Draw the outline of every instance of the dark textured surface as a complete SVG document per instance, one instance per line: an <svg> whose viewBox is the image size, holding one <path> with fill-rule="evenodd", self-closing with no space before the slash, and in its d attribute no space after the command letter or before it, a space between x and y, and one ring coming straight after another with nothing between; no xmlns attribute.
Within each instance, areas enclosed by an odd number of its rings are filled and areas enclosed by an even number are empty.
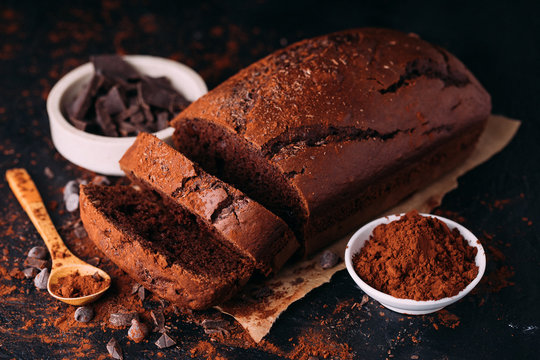
<svg viewBox="0 0 540 360"><path fill-rule="evenodd" d="M465 64L492 95L493 112L522 120L522 125L516 137L504 151L460 179L460 187L445 198L440 210L462 216L465 225L481 237L488 250L488 276L505 265L514 269L513 285L494 291L494 284L486 282L473 294L447 309L460 318L458 327L444 326L439 314L409 318L387 311L371 301L359 309L351 307L363 297L345 272L338 273L330 283L317 289L288 309L275 324L266 341L288 352L311 329L336 342L349 344L356 358L409 358L416 354L421 359L536 358L540 336L540 277L539 206L540 162L538 92L540 53L540 27L535 17L539 9L528 2L439 2L383 1L375 5L349 4L343 0L325 3L260 1L243 4L239 2L135 2L131 4L107 1L93 3L5 1L0 6L0 172L15 166L27 167L47 203L62 201L61 187L69 180L89 173L71 165L54 151L50 138L44 101L50 88L65 72L87 61L91 54L119 52L148 54L169 57L185 63L198 71L211 89L241 68L288 43L304 38L352 27L383 26L420 34L422 38L447 48ZM86 352L88 359L106 355L105 345L114 333L128 358L156 358L157 347L151 342L126 345L125 330L83 328L65 334L62 341L46 342L35 336L50 336L59 330L45 322L40 310L54 301L36 291L30 281L0 279L1 283L26 288L28 295L25 302L12 302L8 296L0 295L0 358L35 359L71 358L83 339L94 346ZM38 237L3 180L0 184L0 246L8 251L0 264L9 269L30 248L41 243ZM199 340L209 338L200 327L179 316L174 322L178 329L169 334L179 343L177 348L162 351L164 358L190 357L189 349ZM263 348L229 346L217 342L214 347L226 358L272 359L276 357ZM60 227L70 216L59 212L62 205L49 207L54 222ZM38 319L35 326L19 331L14 329L31 317ZM46 165L55 173L52 180L43 175Z"/></svg>

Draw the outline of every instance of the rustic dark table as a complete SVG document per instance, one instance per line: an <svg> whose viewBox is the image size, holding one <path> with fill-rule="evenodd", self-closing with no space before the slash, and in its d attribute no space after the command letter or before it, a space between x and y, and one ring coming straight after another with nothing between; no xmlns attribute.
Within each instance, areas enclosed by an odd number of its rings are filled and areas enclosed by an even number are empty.
<svg viewBox="0 0 540 360"><path fill-rule="evenodd" d="M323 3L308 1L210 1L174 2L143 1L59 2L8 1L0 4L0 173L12 167L26 167L33 177L47 203L62 202L60 189L67 181L85 175L85 170L71 165L57 153L51 143L45 102L49 89L65 73L88 60L90 54L111 53L148 54L172 58L191 66L202 75L210 89L240 69L274 50L300 39L347 28L369 26L389 27L419 34L425 39L447 48L467 65L492 95L494 113L522 120L520 131L506 149L460 179L459 188L446 196L439 210L460 217L471 230L481 236L488 250L488 275L492 277L480 290L447 309L459 319L446 327L438 314L407 318L379 307L378 303L370 302L360 309L335 312L339 304L359 302L363 295L344 271L335 275L331 282L315 290L284 312L265 340L286 352L307 329L324 333L328 338L349 345L355 358L413 358L428 359L539 358L540 345L540 198L540 88L540 27L536 17L540 6L518 1L493 1L484 3L387 1L369 4L335 1ZM27 334L49 335L58 330L53 326L42 325L21 329L21 318L26 318L53 300L20 279L5 280L5 272L0 280L5 286L26 284L28 294L24 304L12 303L0 294L0 359L41 359L72 358L71 350L86 334L82 331L66 334L66 341L47 343ZM8 269L30 247L40 243L39 237L18 206L5 181L0 180L0 247L4 249L3 266ZM199 326L182 322L181 318L175 320L177 328L171 335L177 339L179 346L157 354L154 344L146 343L124 347L126 358L189 357L189 347L199 339L208 338ZM219 353L228 358L271 359L277 356L258 347L241 348L216 343ZM106 353L104 345L113 334L122 339L121 330L106 329L93 333L88 341L96 347L88 352L88 359ZM68 214L50 209L53 220L59 227L67 220ZM43 174L47 166L56 175L51 180Z"/></svg>

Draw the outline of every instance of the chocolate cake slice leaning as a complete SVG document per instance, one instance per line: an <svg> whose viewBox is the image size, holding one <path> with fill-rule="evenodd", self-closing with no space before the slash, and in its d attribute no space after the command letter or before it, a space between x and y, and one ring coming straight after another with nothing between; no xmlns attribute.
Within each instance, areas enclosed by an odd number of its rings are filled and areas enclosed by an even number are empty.
<svg viewBox="0 0 540 360"><path fill-rule="evenodd" d="M207 171L236 187L286 221L309 253L338 239L461 163L472 151L491 111L490 96L469 70L452 54L411 34L385 29L366 28L348 30L301 41L273 53L239 72L190 105L171 122L176 129L173 138L176 148Z"/></svg>
<svg viewBox="0 0 540 360"><path fill-rule="evenodd" d="M212 229L201 227L193 215L173 204L167 204L157 195L150 191L138 190L133 187L122 185L110 186L89 185L80 187L81 218L91 240L118 266L146 288L159 296L176 304L194 309L204 309L228 299L249 280L254 270L251 260L227 242L222 240Z"/></svg>
<svg viewBox="0 0 540 360"><path fill-rule="evenodd" d="M255 267L265 275L275 273L291 256L299 247L297 240L285 222L238 190L205 172L187 158L159 139L147 133L140 133L135 142L127 151L120 161L121 168L131 180L145 188L156 191L168 201L179 206L196 217L201 227L213 229L220 237L252 260Z"/></svg>

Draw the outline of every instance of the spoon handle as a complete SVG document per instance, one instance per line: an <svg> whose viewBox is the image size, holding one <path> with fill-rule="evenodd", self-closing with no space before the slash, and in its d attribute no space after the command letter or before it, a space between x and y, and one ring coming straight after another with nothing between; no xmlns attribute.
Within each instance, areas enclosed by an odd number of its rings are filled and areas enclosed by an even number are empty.
<svg viewBox="0 0 540 360"><path fill-rule="evenodd" d="M38 231L45 243L51 255L54 267L55 259L66 259L74 256L65 245L51 220L41 197L35 184L25 169L20 168L12 169L6 171L6 178L12 191Z"/></svg>

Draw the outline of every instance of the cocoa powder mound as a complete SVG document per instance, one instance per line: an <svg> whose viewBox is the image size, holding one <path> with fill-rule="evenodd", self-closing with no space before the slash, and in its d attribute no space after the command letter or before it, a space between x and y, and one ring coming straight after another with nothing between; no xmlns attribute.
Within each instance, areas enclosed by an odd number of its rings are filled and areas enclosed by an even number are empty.
<svg viewBox="0 0 540 360"><path fill-rule="evenodd" d="M368 284L378 290L396 297L417 300L435 300L456 295L470 283L477 275L479 270L475 263L477 249L469 245L457 229L450 230L446 224L436 218L421 216L418 212L413 210L399 219L388 224L381 224L374 229L373 233L360 252L353 257L354 268L360 277Z"/></svg>
<svg viewBox="0 0 540 360"><path fill-rule="evenodd" d="M109 282L96 273L95 275L80 275L78 271L76 273L70 274L59 279L58 283L54 284L51 284L51 289L53 293L62 297L67 298L81 297L97 293L109 285Z"/></svg>

